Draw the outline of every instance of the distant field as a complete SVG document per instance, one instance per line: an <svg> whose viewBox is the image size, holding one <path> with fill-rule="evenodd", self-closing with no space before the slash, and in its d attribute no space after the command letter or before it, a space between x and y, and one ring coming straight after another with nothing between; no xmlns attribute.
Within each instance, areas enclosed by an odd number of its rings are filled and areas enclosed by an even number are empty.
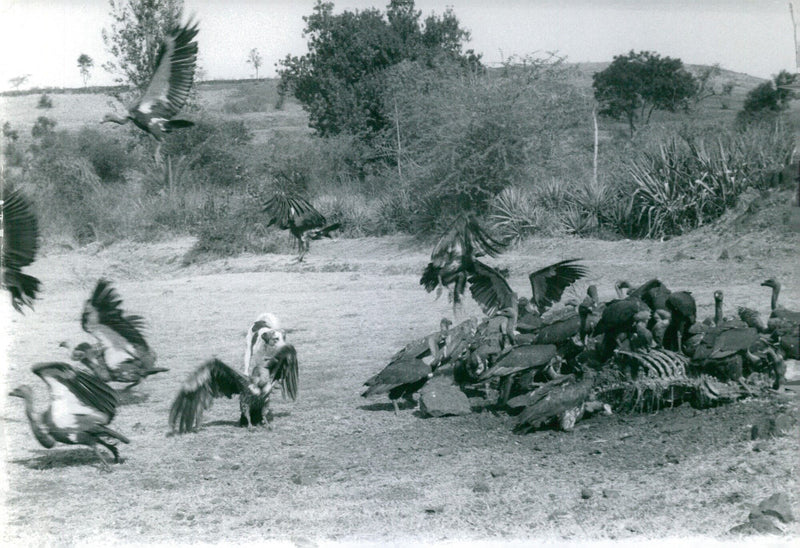
<svg viewBox="0 0 800 548"><path fill-rule="evenodd" d="M287 98L281 110L274 109L277 96L274 80L243 81L200 84L198 88L198 105L202 110L202 114L188 109L180 115L191 121L198 116L209 115L232 120L243 120L253 132L256 142L266 141L273 133L308 134L307 118L301 106L291 98ZM56 129L77 131L83 127L103 128L111 131L115 126L111 124L103 125L99 123L105 113L112 112L120 115L125 112L123 105L111 96L101 93L66 93L50 94L53 105L50 109L36 108L41 94L10 96L0 96L0 120L9 122L13 128L17 129L23 138L27 138L38 117L45 116L56 121ZM232 112L238 103L244 103L242 112Z"/></svg>

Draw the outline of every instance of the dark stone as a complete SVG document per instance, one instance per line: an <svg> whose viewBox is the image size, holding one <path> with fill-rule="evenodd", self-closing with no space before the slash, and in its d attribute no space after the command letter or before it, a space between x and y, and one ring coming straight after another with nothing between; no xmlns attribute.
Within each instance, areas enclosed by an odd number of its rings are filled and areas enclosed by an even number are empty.
<svg viewBox="0 0 800 548"><path fill-rule="evenodd" d="M435 417L440 417L450 415L464 415L472 413L468 398L450 378L438 376L428 381L420 391L420 410L427 415Z"/></svg>
<svg viewBox="0 0 800 548"><path fill-rule="evenodd" d="M675 464L679 464L680 460L680 458L678 454L674 452L670 451L665 454L665 458L668 463Z"/></svg>
<svg viewBox="0 0 800 548"><path fill-rule="evenodd" d="M755 532L765 534L781 534L784 532L772 522L768 517L761 515L749 520L749 523Z"/></svg>
<svg viewBox="0 0 800 548"><path fill-rule="evenodd" d="M720 255L719 254L718 260L726 260L730 258L729 253L727 249L724 249Z"/></svg>
<svg viewBox="0 0 800 548"><path fill-rule="evenodd" d="M587 488L583 488L581 491L581 498L587 500L585 499L589 499L593 497L594 493L591 489Z"/></svg>
<svg viewBox="0 0 800 548"><path fill-rule="evenodd" d="M491 470L490 471L491 476L494 478L501 477L507 475L507 472L505 468L501 467L496 467Z"/></svg>
<svg viewBox="0 0 800 548"><path fill-rule="evenodd" d="M777 436L777 432L775 420L771 418L763 417L756 420L751 429L751 440L766 439Z"/></svg>
<svg viewBox="0 0 800 548"><path fill-rule="evenodd" d="M481 481L474 483L472 490L476 493L488 493L490 492L490 488L488 484L482 481Z"/></svg>
<svg viewBox="0 0 800 548"><path fill-rule="evenodd" d="M772 495L759 504L758 508L763 514L776 517L786 524L795 520L792 510L789 498L787 494L783 492L779 492Z"/></svg>
<svg viewBox="0 0 800 548"><path fill-rule="evenodd" d="M604 498L608 498L610 499L619 497L619 491L611 489L603 489L602 494Z"/></svg>

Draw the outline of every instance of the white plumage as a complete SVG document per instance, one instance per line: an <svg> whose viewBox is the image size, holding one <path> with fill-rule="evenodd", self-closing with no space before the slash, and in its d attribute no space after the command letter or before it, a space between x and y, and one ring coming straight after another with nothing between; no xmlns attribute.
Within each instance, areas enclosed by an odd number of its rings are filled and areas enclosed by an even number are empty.
<svg viewBox="0 0 800 548"><path fill-rule="evenodd" d="M265 365L286 343L285 337L286 333L281 327L280 320L273 313L262 313L252 324L246 335L243 374L248 375L257 364Z"/></svg>

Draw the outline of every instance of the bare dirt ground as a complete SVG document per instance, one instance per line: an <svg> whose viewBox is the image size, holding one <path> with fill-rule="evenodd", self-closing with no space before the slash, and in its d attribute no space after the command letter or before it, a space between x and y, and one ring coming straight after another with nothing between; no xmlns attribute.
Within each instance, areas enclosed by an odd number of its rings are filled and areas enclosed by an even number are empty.
<svg viewBox="0 0 800 548"><path fill-rule="evenodd" d="M800 435L750 442L750 426L758 419L782 413L798 414L798 400L793 393L700 411L684 406L652 414L594 417L581 422L573 433L542 431L526 435L512 434L513 418L486 410L464 417L424 419L410 408L395 416L387 399L363 400L360 384L384 366L392 354L410 340L436 330L440 318L453 312L444 297L437 300L417 284L431 247L408 237L315 242L304 266L293 264L291 255L248 256L180 266L191 239L145 244L124 243L73 250L46 249L30 269L46 286L34 312L19 315L3 302L7 357L0 404L5 522L0 539L4 544L165 543L284 540L300 546L327 541L359 544L533 539L555 543L696 536L722 537L731 527L746 520L751 506L777 491L789 492L797 516L797 469L800 456ZM737 234L735 221L667 242L604 241L568 238L528 240L495 261L510 268L512 287L527 295L527 272L556 260L582 256L592 273L577 290L597 282L603 299L611 298L613 281L623 277L637 283L658 275L670 288L693 290L701 318L712 314L712 291L723 288L729 313L741 304L769 313L769 292L758 284L771 275L783 281L782 303L800 309L799 241L795 234L763 229L752 219L746 230ZM150 342L167 373L151 377L123 399L113 426L132 440L120 448L123 462L103 473L91 449L59 445L47 451L33 439L19 399L4 397L9 388L27 382L37 391L37 406L44 406L46 389L29 369L35 362L68 359L58 342L89 340L78 325L81 306L100 274L114 280L128 312L146 317ZM167 412L184 376L213 354L238 368L243 356L243 336L250 322L264 310L282 318L300 359L301 385L297 403L274 399L274 430L237 428L238 401L217 399L198 434L168 436ZM786 526L786 540L798 537L798 522ZM464 314L478 313L469 301ZM724 248L730 259L717 260Z"/></svg>

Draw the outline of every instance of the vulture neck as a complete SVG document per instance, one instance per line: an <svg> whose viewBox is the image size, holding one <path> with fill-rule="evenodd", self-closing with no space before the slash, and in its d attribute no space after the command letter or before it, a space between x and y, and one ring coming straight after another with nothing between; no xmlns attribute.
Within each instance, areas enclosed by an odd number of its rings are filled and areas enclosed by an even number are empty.
<svg viewBox="0 0 800 548"><path fill-rule="evenodd" d="M781 288L780 284L776 283L772 289L771 306L771 310L775 310L778 306L778 298Z"/></svg>
<svg viewBox="0 0 800 548"><path fill-rule="evenodd" d="M616 294L618 299L624 299L625 297L620 283L618 282L615 286Z"/></svg>
<svg viewBox="0 0 800 548"><path fill-rule="evenodd" d="M29 393L25 393L24 396L25 408L25 412L30 424L33 434L42 446L49 448L54 447L55 441L42 427L40 419L36 415L34 408L32 395Z"/></svg>
<svg viewBox="0 0 800 548"><path fill-rule="evenodd" d="M723 304L722 299L715 299L715 312L714 321L716 326L720 326L723 322Z"/></svg>
<svg viewBox="0 0 800 548"><path fill-rule="evenodd" d="M126 117L121 117L111 114L106 115L106 116L104 121L108 122L112 122L121 125L128 123L129 119L126 115Z"/></svg>

